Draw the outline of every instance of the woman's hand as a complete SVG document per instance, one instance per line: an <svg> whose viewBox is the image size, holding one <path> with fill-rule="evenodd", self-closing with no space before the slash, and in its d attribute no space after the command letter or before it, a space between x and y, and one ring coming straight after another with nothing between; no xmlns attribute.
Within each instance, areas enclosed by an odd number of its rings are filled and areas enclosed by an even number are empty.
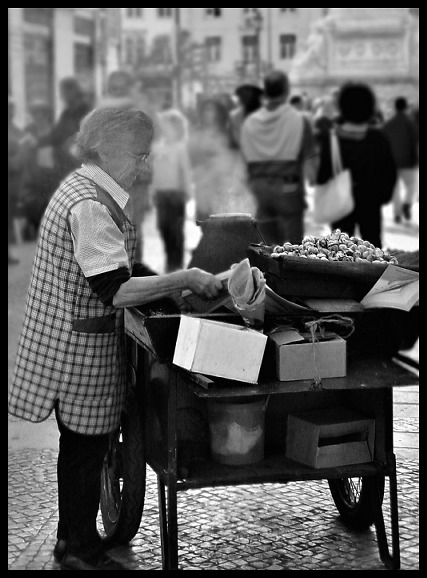
<svg viewBox="0 0 427 578"><path fill-rule="evenodd" d="M223 288L222 282L213 275L198 268L192 268L187 271L187 287L194 293L206 299L213 299L220 293Z"/></svg>
<svg viewBox="0 0 427 578"><path fill-rule="evenodd" d="M191 312L191 308L186 302L182 296L182 295L181 291L170 296L170 298L175 304L177 306L181 313L189 313Z"/></svg>

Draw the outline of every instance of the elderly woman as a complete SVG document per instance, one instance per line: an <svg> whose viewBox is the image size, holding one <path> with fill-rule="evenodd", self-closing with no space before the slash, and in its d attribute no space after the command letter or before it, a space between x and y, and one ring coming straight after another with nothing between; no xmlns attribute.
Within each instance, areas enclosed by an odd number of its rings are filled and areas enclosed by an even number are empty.
<svg viewBox="0 0 427 578"><path fill-rule="evenodd" d="M125 396L125 366L123 308L177 295L185 288L207 298L215 298L222 285L213 275L198 269L181 270L170 274L157 276L142 265L134 263L135 229L128 216L128 192L149 154L153 135L153 124L149 117L140 111L115 108L96 109L83 120L78 138L78 148L83 164L62 183L50 201L41 224L38 246L31 278L24 321L9 400L9 413L35 423L47 419L54 409L60 434L58 464L58 487L59 519L55 557L60 560L62 569L85 570L114 570L125 569L105 554L106 548L97 531L96 521L100 496L100 476L110 434L118 427Z"/></svg>

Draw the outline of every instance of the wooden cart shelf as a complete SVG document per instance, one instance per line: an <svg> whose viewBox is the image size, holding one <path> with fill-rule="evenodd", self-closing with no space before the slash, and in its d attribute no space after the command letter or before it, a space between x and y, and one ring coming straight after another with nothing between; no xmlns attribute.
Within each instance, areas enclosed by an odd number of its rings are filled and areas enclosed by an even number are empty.
<svg viewBox="0 0 427 578"><path fill-rule="evenodd" d="M389 358L366 357L350 359L348 363L347 377L323 378L321 382L321 388L317 391L328 390L358 390L396 387L414 385L414 376L403 368L397 365ZM264 377L257 385L245 384L236 384L236 382L192 374L190 378L191 387L195 395L201 398L228 398L244 396L256 396L292 393L300 393L316 390L311 380L307 380L283 382L271 377Z"/></svg>
<svg viewBox="0 0 427 578"><path fill-rule="evenodd" d="M417 377L393 362L391 357L380 353L371 355L349 353L346 378L322 379L321 388L308 381L280 382L271 375L271 368L262 368L258 384L254 385L224 380L188 372L174 365L169 357L155 354L157 344L164 353L167 340L164 322L159 336L155 336L139 310L127 310L125 319L131 358L136 374L136 388L145 426L144 449L146 462L157 475L163 566L165 570L178 570L178 541L177 496L180 491L205 487L289 482L315 480L342 480L356 478L369 481L389 477L390 489L392 554L389 550L382 509L382 498L372 491L371 505L381 559L389 569L400 569L396 466L393 445L393 388L413 385L418 382ZM266 412L265 451L264 459L259 463L243 466L225 466L210 459L194 460L183 472L179 462L178 416L180 409L189 405L202 411L210 400L226 399L231 403L236 397L271 396ZM375 420L375 448L372 462L329 468L315 469L285 458L286 419L289 412L332 407L340 405L362 412ZM176 319L172 324L176 331Z"/></svg>
<svg viewBox="0 0 427 578"><path fill-rule="evenodd" d="M315 469L286 458L281 451L267 451L263 460L255 464L243 466L229 466L208 460L194 464L188 476L184 480L177 476L177 490L198 489L205 487L215 487L251 484L276 483L282 483L300 481L350 478L354 477L371 476L379 473L388 474L387 464L375 462L330 468ZM167 484L169 472L158 462L151 460L147 463L161 478Z"/></svg>

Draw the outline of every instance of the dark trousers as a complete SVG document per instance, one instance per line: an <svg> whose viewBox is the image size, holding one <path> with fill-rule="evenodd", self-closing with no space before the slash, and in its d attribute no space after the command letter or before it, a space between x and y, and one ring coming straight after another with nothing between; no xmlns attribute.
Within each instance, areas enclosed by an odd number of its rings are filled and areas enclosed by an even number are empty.
<svg viewBox="0 0 427 578"><path fill-rule="evenodd" d="M306 207L303 189L296 184L288 184L279 178L258 177L249 179L249 185L257 203L256 218L258 222L258 226L267 244L282 244L287 241L298 245L304 236L304 212Z"/></svg>
<svg viewBox="0 0 427 578"><path fill-rule="evenodd" d="M185 239L184 235L185 213L186 201L184 193L180 191L158 190L156 192L157 224L164 243L167 261L167 271L170 272L178 269L182 269L184 264L184 245Z"/></svg>
<svg viewBox="0 0 427 578"><path fill-rule="evenodd" d="M304 213L301 212L290 215L279 215L275 212L259 206L256 213L257 226L267 244L281 245L285 242L289 242L295 244L300 244L304 236Z"/></svg>
<svg viewBox="0 0 427 578"><path fill-rule="evenodd" d="M107 452L109 443L109 435L83 435L72 431L63 424L56 408L56 417L60 434L57 468L59 519L57 534L57 540L67 540L67 548L69 552L81 558L88 558L99 551L101 539L97 530L96 520L98 513L100 498L101 474L104 458Z"/></svg>
<svg viewBox="0 0 427 578"><path fill-rule="evenodd" d="M368 241L380 249L382 245L382 222L381 207L376 207L372 207L363 209L359 208L348 216L341 220L331 224L332 230L337 229L341 229L341 231L346 233L350 236L354 236L357 225L359 229L360 237L364 240Z"/></svg>

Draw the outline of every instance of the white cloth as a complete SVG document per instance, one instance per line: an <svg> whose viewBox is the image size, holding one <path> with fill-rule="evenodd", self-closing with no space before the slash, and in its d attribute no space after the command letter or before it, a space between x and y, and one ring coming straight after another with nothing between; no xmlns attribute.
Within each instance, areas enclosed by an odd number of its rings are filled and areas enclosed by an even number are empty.
<svg viewBox="0 0 427 578"><path fill-rule="evenodd" d="M94 164L83 164L80 170L78 170L79 174L86 176L92 180L103 189L110 194L117 204L124 210L129 200L129 194L109 175L98 166Z"/></svg>
<svg viewBox="0 0 427 578"><path fill-rule="evenodd" d="M75 257L85 277L89 277L115 270L121 267L129 267L129 261L125 246L124 235L117 226L106 206L94 200L87 199L77 203L71 210L69 219L70 229L72 235ZM97 166L91 164L82 166L78 173L88 177L109 194L125 213L128 206L129 194L113 180L110 176Z"/></svg>

